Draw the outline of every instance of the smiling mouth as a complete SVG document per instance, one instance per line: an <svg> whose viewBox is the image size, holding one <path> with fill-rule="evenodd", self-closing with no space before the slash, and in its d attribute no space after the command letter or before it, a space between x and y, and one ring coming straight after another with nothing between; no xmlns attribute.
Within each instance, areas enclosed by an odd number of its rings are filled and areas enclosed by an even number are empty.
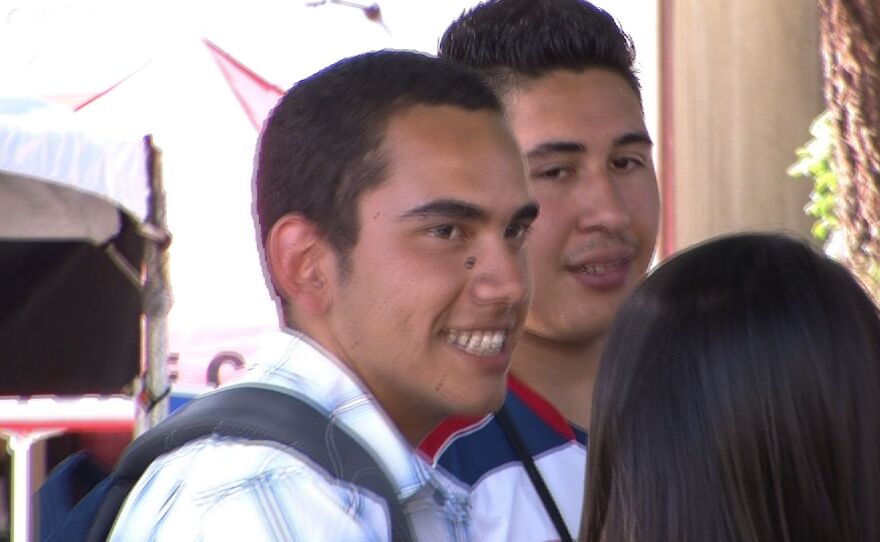
<svg viewBox="0 0 880 542"><path fill-rule="evenodd" d="M473 330L469 331L465 330L447 330L444 336L446 342L472 355L483 356L494 356L499 354L503 349L506 336L506 331L494 330L479 331Z"/></svg>

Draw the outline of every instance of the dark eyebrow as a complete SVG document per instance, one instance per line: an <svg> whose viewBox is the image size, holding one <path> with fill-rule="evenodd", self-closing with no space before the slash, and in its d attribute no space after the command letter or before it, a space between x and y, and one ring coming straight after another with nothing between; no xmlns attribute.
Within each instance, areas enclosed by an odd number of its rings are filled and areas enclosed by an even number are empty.
<svg viewBox="0 0 880 542"><path fill-rule="evenodd" d="M536 146L525 153L526 160L532 159L541 158L549 154L558 153L582 153L586 151L586 146L582 143L574 141L551 141ZM640 131L638 132L628 132L616 138L613 142L613 146L623 146L633 144L642 144L653 146L653 142L647 132Z"/></svg>
<svg viewBox="0 0 880 542"><path fill-rule="evenodd" d="M539 211L539 205L535 202L529 202L516 211L512 217L511 222L517 222L525 219L529 219L533 220L538 217Z"/></svg>
<svg viewBox="0 0 880 542"><path fill-rule="evenodd" d="M584 144L572 141L551 141L536 146L528 150L525 154L526 160L531 159L540 158L552 153L563 153L586 152L586 147Z"/></svg>
<svg viewBox="0 0 880 542"><path fill-rule="evenodd" d="M433 201L402 213L398 218L402 220L413 218L448 218L472 220L487 222L489 218L488 212L480 207L463 201L446 199ZM515 222L528 219L534 220L540 211L537 202L531 201L518 209L512 216L510 222Z"/></svg>
<svg viewBox="0 0 880 542"><path fill-rule="evenodd" d="M398 219L423 218L450 218L488 221L488 213L482 208L472 204L458 200L450 199L443 199L433 201L409 210L399 215Z"/></svg>
<svg viewBox="0 0 880 542"><path fill-rule="evenodd" d="M614 141L614 146L623 146L631 144L645 144L653 147L653 141L647 132L630 132L617 137Z"/></svg>

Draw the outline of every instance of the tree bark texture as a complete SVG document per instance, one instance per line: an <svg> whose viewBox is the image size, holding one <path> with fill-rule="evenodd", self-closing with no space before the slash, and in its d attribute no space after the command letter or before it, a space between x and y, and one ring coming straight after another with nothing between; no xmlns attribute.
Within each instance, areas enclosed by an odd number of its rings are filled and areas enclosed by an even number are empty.
<svg viewBox="0 0 880 542"><path fill-rule="evenodd" d="M837 216L847 244L847 262L880 302L880 0L819 0L821 44L824 67L826 100L833 115L839 137L834 154L834 166L838 179L839 194Z"/></svg>

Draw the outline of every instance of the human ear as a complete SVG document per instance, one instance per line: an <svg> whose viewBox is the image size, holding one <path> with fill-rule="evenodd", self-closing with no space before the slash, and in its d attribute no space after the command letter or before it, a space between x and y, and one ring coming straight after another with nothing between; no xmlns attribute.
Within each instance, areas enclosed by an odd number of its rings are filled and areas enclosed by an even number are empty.
<svg viewBox="0 0 880 542"><path fill-rule="evenodd" d="M313 314L318 314L325 311L329 305L330 295L326 273L324 271L327 250L326 243L315 224L302 215L293 213L284 216L275 223L268 235L266 256L270 276L279 294L293 306L295 311Z"/></svg>

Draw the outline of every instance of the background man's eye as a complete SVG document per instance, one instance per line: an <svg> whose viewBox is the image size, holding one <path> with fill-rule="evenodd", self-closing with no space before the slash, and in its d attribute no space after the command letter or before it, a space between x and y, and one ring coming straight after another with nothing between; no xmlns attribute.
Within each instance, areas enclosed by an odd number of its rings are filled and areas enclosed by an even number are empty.
<svg viewBox="0 0 880 542"><path fill-rule="evenodd" d="M611 159L611 164L615 169L624 170L629 170L642 165L641 161L628 157L623 157L619 158Z"/></svg>
<svg viewBox="0 0 880 542"><path fill-rule="evenodd" d="M463 234L461 228L455 225L439 225L441 226L436 226L430 229L430 234L436 237L447 239L452 239L461 237Z"/></svg>
<svg viewBox="0 0 880 542"><path fill-rule="evenodd" d="M561 167L554 167L536 171L532 176L533 178L540 179L558 180L566 178L574 174L572 168L559 166Z"/></svg>

